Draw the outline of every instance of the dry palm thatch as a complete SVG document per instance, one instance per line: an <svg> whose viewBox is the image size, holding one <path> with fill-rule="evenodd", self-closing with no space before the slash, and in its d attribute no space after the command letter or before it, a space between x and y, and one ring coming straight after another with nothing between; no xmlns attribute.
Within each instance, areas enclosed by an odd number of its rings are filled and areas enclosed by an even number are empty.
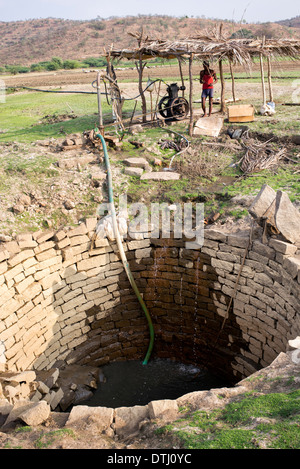
<svg viewBox="0 0 300 469"><path fill-rule="evenodd" d="M158 38L152 38L140 31L132 31L128 33L138 41L138 48L131 50L112 51L113 56L118 57L137 58L141 56L145 59L158 56L164 58L186 58L192 55L195 58L201 59L209 57L217 60L228 59L231 63L243 65L250 67L254 57L261 55L275 57L287 57L293 59L300 59L300 41L292 39L231 39L222 33L222 28L215 28L193 36L172 41Z"/></svg>
<svg viewBox="0 0 300 469"><path fill-rule="evenodd" d="M262 40L257 39L255 40L251 40L245 41L245 46L253 56L257 55L261 53L263 56L280 57L286 57L297 60L300 56L300 40L284 39L267 39L263 42Z"/></svg>
<svg viewBox="0 0 300 469"><path fill-rule="evenodd" d="M242 142L242 144L246 150L245 154L240 161L240 168L244 174L248 174L266 169L270 169L278 166L280 160L284 158L286 154L286 150L287 149L283 148L278 151L275 151L270 144L264 142L262 143L258 143L249 139L248 138L247 143Z"/></svg>

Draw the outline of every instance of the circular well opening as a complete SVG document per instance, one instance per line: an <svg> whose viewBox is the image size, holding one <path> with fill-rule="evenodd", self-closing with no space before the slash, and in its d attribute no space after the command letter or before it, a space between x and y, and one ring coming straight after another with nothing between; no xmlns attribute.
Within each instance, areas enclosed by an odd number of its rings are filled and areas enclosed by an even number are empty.
<svg viewBox="0 0 300 469"><path fill-rule="evenodd" d="M118 361L110 363L99 370L99 383L97 388L92 397L79 404L94 407L101 406L115 408L124 406L128 407L138 405L146 405L153 400L170 399L177 399L183 395L194 391L198 391L227 386L228 382L205 369L195 365L189 364L185 364L170 359L154 358L147 365L143 365L141 360Z"/></svg>

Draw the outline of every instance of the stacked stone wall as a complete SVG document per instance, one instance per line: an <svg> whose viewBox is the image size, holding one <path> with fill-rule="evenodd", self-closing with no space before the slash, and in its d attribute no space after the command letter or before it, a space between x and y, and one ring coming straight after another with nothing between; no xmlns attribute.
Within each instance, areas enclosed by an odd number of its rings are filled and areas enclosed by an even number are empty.
<svg viewBox="0 0 300 469"><path fill-rule="evenodd" d="M286 350L288 340L299 336L300 266L296 245L271 237L264 243L260 235L254 236L248 250L249 235L228 234L206 228L203 247L183 239L151 239L145 234L124 241L124 247L131 269L151 315L155 331L155 342L153 356L172 358L186 362L208 366L237 380L269 364L282 351ZM96 219L89 219L76 227L32 234L19 235L16 240L3 244L0 251L0 366L4 370L19 371L31 369L41 370L62 364L102 365L113 360L141 359L148 348L149 333L146 318L130 285L119 256L116 243L94 239Z"/></svg>

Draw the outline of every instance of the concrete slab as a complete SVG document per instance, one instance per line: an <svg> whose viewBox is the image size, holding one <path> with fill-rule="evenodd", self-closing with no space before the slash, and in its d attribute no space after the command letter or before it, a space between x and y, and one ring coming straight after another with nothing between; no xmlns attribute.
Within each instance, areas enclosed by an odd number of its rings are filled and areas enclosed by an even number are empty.
<svg viewBox="0 0 300 469"><path fill-rule="evenodd" d="M160 172L147 172L142 175L140 179L143 180L154 180L163 181L172 180L176 180L180 179L180 174L175 172L167 171L162 171Z"/></svg>
<svg viewBox="0 0 300 469"><path fill-rule="evenodd" d="M131 157L133 158L128 158L123 160L123 161L127 166L132 167L136 167L148 170L150 169L150 166L148 162L145 158L141 157Z"/></svg>
<svg viewBox="0 0 300 469"><path fill-rule="evenodd" d="M203 117L197 120L194 127L193 134L195 136L202 135L216 137L218 136L222 128L224 119L223 117L211 116L209 117Z"/></svg>
<svg viewBox="0 0 300 469"><path fill-rule="evenodd" d="M124 174L132 176L140 177L143 173L143 168L135 167L128 167L124 169Z"/></svg>

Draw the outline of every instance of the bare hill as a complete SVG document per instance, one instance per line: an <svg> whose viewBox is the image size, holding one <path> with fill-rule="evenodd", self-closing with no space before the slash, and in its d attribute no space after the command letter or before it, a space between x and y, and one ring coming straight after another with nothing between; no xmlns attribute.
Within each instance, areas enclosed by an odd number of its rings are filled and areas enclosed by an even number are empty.
<svg viewBox="0 0 300 469"><path fill-rule="evenodd" d="M132 47L136 45L136 40L127 34L131 30L136 30L143 26L145 33L155 36L173 39L179 36L184 37L198 32L202 32L220 21L211 19L182 17L178 18L167 16L140 15L136 17L111 18L104 20L99 18L88 21L78 21L50 18L11 22L0 22L0 65L28 65L42 61L51 60L52 57L60 57L64 60L69 59L77 59L81 60L88 57L96 57L102 55L104 48L109 48L112 44L117 48ZM240 24L224 21L224 30L231 35L242 29L246 35L266 35L266 37L300 37L300 29L296 27L292 28L288 25L275 23L255 24Z"/></svg>
<svg viewBox="0 0 300 469"><path fill-rule="evenodd" d="M300 30L300 15L299 15L295 17L290 19L283 20L276 22L280 25L282 25L291 28L299 28Z"/></svg>

